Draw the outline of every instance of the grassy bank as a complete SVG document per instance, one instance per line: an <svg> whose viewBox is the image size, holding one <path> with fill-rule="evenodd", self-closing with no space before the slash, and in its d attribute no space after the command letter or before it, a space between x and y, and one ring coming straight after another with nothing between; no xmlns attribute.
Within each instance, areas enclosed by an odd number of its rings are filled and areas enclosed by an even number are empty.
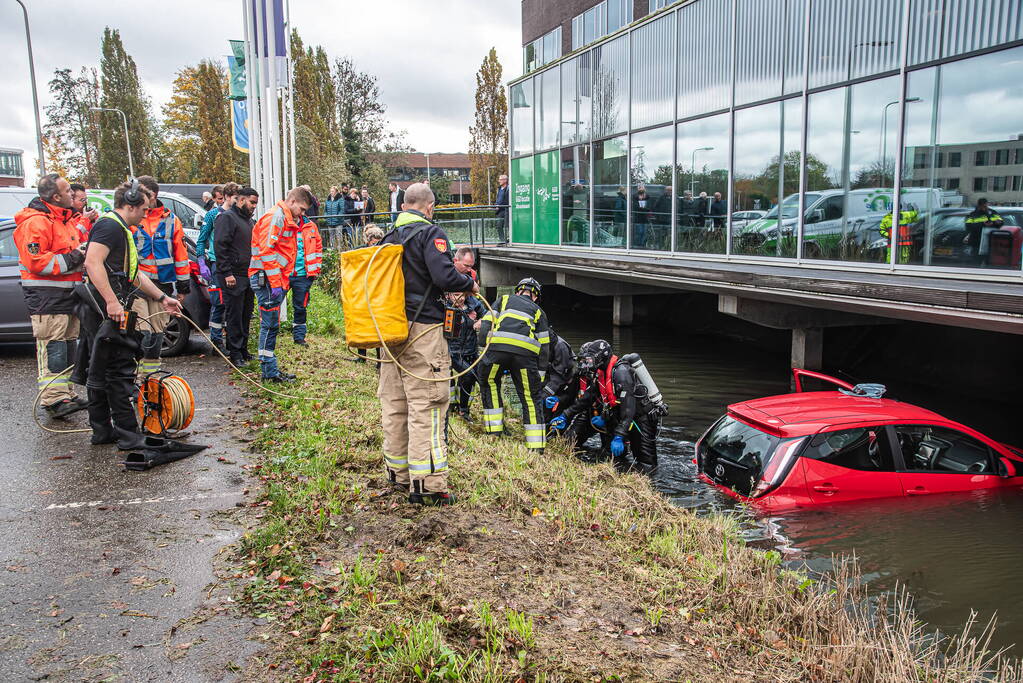
<svg viewBox="0 0 1023 683"><path fill-rule="evenodd" d="M270 397L253 421L259 430L257 449L264 454L258 474L265 484L265 514L241 544L245 600L267 623L265 658L253 663L247 677L271 680L503 681L706 680L1017 680L1020 674L967 638L937 643L927 637L903 599L867 599L846 575L826 584L780 568L780 555L745 547L733 522L724 517L699 517L669 504L641 475L619 475L610 466L579 463L562 444L553 444L542 457L527 454L520 438L494 439L454 418L450 427L451 487L460 497L453 508L418 510L384 486L381 465L381 434L373 366L352 364L339 336L343 324L339 305L318 289L314 294L308 348L282 343L278 355L302 380L287 390L310 400Z"/></svg>

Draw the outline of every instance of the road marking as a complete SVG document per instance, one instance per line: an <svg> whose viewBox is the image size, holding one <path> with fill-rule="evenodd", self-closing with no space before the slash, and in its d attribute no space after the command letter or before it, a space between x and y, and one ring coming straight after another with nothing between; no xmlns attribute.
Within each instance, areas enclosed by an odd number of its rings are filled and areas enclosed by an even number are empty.
<svg viewBox="0 0 1023 683"><path fill-rule="evenodd" d="M62 503L53 503L44 507L40 506L31 507L22 509L21 512L60 510L71 510L83 508L93 508L107 506L120 506L184 502L217 498L238 497L245 495L243 490L229 492L188 494L150 497L146 498L141 497L125 499L81 501Z"/></svg>

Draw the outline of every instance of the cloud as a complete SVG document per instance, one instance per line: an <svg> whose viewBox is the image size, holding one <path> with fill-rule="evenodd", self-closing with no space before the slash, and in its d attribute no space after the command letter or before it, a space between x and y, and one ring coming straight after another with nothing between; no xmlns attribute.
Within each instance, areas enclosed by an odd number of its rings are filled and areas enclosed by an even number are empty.
<svg viewBox="0 0 1023 683"><path fill-rule="evenodd" d="M398 0L362 4L341 0L291 0L291 20L307 45L322 45L332 59L349 55L359 69L376 77L394 129L407 129L409 143L423 151L465 152L474 109L475 73L490 47L495 47L505 70L505 81L521 73L520 4L517 0L491 0L483 4L461 0L434 0L428 3ZM123 0L94 0L90 2L59 2L55 0L33 0L29 5L37 79L42 109L49 103L47 84L56 68L99 67L101 37L105 26L119 29L127 51L133 57L157 117L170 94L175 72L204 58L221 58L229 52L227 40L243 38L241 3L236 0L179 0L141 5ZM0 44L4 45L7 78L0 80L0 145L26 149L26 169L34 167L36 145L22 16L17 3L0 3Z"/></svg>

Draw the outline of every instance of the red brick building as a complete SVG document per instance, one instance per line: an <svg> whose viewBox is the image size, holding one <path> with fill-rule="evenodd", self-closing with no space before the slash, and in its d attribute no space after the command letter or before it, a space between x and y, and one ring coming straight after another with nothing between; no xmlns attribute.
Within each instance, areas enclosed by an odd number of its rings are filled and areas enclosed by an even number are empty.
<svg viewBox="0 0 1023 683"><path fill-rule="evenodd" d="M468 154L460 153L410 153L403 156L404 166L389 169L389 179L397 183L401 189L405 189L414 182L428 176L432 178L443 176L451 180L450 186L451 202L456 203L469 203L473 200L469 177L470 171L470 162Z"/></svg>

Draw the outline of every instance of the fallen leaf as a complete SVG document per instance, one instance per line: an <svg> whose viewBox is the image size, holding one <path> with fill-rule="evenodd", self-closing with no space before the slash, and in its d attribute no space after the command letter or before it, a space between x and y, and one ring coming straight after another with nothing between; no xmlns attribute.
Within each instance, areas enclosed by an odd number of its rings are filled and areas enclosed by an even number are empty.
<svg viewBox="0 0 1023 683"><path fill-rule="evenodd" d="M293 630L295 631L291 631L288 633L294 637L300 637L301 635L299 631L297 630Z"/></svg>
<svg viewBox="0 0 1023 683"><path fill-rule="evenodd" d="M538 516L543 515L543 511L538 508L533 507L532 512L532 516Z"/></svg>
<svg viewBox="0 0 1023 683"><path fill-rule="evenodd" d="M333 622L335 618L335 614L331 614L324 620L320 627L320 633L326 633L330 631L332 627Z"/></svg>
<svg viewBox="0 0 1023 683"><path fill-rule="evenodd" d="M391 566L392 571L398 574L403 573L407 568L407 564L401 560L397 559L392 561Z"/></svg>
<svg viewBox="0 0 1023 683"><path fill-rule="evenodd" d="M72 455L59 455L55 456L51 456L50 460L67 460L72 459Z"/></svg>
<svg viewBox="0 0 1023 683"><path fill-rule="evenodd" d="M178 649L185 650L189 649L192 645L194 643L190 642L185 642L187 643L181 643L176 646Z"/></svg>

